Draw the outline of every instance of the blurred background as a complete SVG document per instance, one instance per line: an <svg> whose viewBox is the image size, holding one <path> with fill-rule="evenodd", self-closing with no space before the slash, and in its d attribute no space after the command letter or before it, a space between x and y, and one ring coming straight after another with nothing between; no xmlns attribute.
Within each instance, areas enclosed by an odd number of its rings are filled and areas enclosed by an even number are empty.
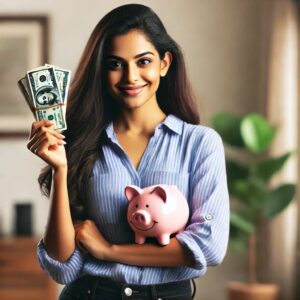
<svg viewBox="0 0 300 300"><path fill-rule="evenodd" d="M150 6L161 18L170 34L182 47L191 81L198 99L202 125L212 126L212 119L216 114L225 112L240 116L255 112L264 115L268 121L277 126L277 134L270 150L274 155L294 150L293 155L273 181L298 183L298 145L299 129L298 84L299 80L298 35L300 24L298 20L298 2L293 0L153 0L136 2ZM26 146L29 129L33 119L17 86L17 80L25 76L25 72L45 62L75 71L81 54L91 32L99 20L112 9L120 5L134 2L94 0L85 1L57 0L0 0L0 192L0 299L56 299L62 287L41 276L34 254L37 241L41 238L46 224L49 202L39 191L37 178L43 163L28 151ZM270 221L263 222L259 229L257 257L258 281L262 283L274 283L280 288L279 299L291 300L300 299L300 236L298 210L300 202L296 194L289 206ZM237 252L229 248L225 260L220 266L209 268L205 276L196 280L197 294L195 300L221 300L229 299L228 284L234 282L248 282L247 252ZM226 146L226 153L232 153L231 148ZM24 239L23 234L32 236ZM40 293L46 292L48 298ZM29 262L33 265L26 267Z"/></svg>

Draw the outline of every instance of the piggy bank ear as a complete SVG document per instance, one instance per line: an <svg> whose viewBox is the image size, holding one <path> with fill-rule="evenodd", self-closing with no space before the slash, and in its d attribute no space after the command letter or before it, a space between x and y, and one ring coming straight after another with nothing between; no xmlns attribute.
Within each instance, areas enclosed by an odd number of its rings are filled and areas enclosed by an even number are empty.
<svg viewBox="0 0 300 300"><path fill-rule="evenodd" d="M129 185L125 187L125 196L129 202L136 196L142 194L142 190L138 187L134 185Z"/></svg>
<svg viewBox="0 0 300 300"><path fill-rule="evenodd" d="M167 200L167 193L166 189L162 186L159 185L157 186L153 189L151 193L152 195L156 195L159 196L165 203Z"/></svg>

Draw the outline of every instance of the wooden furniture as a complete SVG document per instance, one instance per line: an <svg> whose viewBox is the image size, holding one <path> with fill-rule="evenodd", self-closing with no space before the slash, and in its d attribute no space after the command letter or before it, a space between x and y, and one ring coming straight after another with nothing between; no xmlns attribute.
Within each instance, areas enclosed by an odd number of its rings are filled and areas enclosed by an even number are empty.
<svg viewBox="0 0 300 300"><path fill-rule="evenodd" d="M38 263L37 252L36 254L37 243L37 239L29 237L20 237L12 238L0 237L0 300L53 300L57 298L57 284L43 271Z"/></svg>

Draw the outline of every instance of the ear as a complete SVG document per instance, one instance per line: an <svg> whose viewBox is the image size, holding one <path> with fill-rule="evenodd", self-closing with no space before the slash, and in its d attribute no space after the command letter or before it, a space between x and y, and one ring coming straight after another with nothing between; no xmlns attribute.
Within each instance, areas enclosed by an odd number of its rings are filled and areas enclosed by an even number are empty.
<svg viewBox="0 0 300 300"><path fill-rule="evenodd" d="M136 196L142 194L142 190L138 187L134 185L129 185L125 187L125 192L124 190L125 196L129 202Z"/></svg>
<svg viewBox="0 0 300 300"><path fill-rule="evenodd" d="M158 196L159 197L165 202L167 201L167 192L165 188L163 186L159 185L157 186L152 190L151 194L153 195L153 194Z"/></svg>
<svg viewBox="0 0 300 300"><path fill-rule="evenodd" d="M164 57L161 61L160 68L160 76L162 77L166 76L168 70L172 62L172 53L168 51L166 52L165 53Z"/></svg>

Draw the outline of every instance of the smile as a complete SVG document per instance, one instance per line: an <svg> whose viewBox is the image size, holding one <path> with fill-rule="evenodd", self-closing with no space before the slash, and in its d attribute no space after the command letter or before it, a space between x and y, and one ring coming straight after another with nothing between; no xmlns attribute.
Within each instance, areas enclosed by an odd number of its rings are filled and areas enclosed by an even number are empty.
<svg viewBox="0 0 300 300"><path fill-rule="evenodd" d="M136 96L141 93L144 88L147 84L139 86L129 86L119 87L120 90L125 94L131 96Z"/></svg>
<svg viewBox="0 0 300 300"><path fill-rule="evenodd" d="M150 227L146 229L142 229L136 226L132 223L132 221L129 222L136 228L141 231L147 231L153 228L158 222L154 221L153 222L153 223Z"/></svg>

